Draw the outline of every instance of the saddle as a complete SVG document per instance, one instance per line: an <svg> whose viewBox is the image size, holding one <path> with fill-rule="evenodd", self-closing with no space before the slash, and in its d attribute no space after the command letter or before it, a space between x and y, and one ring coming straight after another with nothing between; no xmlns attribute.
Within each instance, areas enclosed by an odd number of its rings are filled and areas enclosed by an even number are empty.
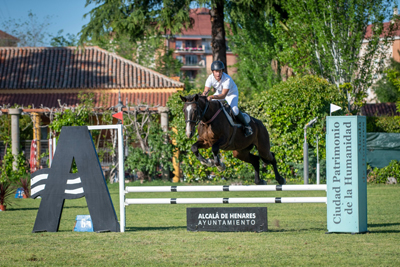
<svg viewBox="0 0 400 267"><path fill-rule="evenodd" d="M222 101L218 101L225 115L229 122L232 127L242 127L243 125L238 121L233 113L232 109L228 103L224 100ZM251 118L250 117L247 113L242 113L247 123L250 123Z"/></svg>

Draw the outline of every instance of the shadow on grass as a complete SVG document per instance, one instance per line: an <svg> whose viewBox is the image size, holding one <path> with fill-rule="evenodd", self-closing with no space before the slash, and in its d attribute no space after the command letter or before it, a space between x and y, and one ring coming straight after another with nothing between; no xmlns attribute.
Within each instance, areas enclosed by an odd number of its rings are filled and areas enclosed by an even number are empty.
<svg viewBox="0 0 400 267"><path fill-rule="evenodd" d="M278 233L281 232L307 232L311 231L314 232L324 232L327 230L324 228L308 228L306 229L268 229L268 232Z"/></svg>
<svg viewBox="0 0 400 267"><path fill-rule="evenodd" d="M374 231L369 231L370 234L375 234L379 233L383 234L390 233L400 233L400 230L372 230Z"/></svg>
<svg viewBox="0 0 400 267"><path fill-rule="evenodd" d="M373 227L371 228L376 227L381 227L396 226L400 226L400 223L383 223L379 224L368 224L368 227Z"/></svg>
<svg viewBox="0 0 400 267"><path fill-rule="evenodd" d="M11 211L16 211L33 210L37 210L40 208L38 207L22 208L14 208L10 207L10 208L6 210ZM84 205L80 206L64 206L63 209L72 209L70 208L74 209L76 208L78 209L87 208L87 205Z"/></svg>
<svg viewBox="0 0 400 267"><path fill-rule="evenodd" d="M38 207L34 208L10 208L6 210L11 211L17 211L32 210L37 210L40 208Z"/></svg>
<svg viewBox="0 0 400 267"><path fill-rule="evenodd" d="M167 227L126 227L125 229L126 233L128 231L145 231L160 230L162 231L167 230L186 229L188 228L185 226L169 226ZM268 232L273 232L271 233L280 232L299 232L318 231L325 232L326 230L327 229L317 228L309 228L307 229L268 229L267 233ZM218 231L222 233L226 231ZM225 233L229 233L231 232L227 232ZM197 231L192 231L195 232Z"/></svg>
<svg viewBox="0 0 400 267"><path fill-rule="evenodd" d="M400 226L400 223L381 223L379 224L368 224L368 228L381 227L399 226ZM387 229L383 229L381 230L371 230L370 233L400 233L400 230L393 230Z"/></svg>
<svg viewBox="0 0 400 267"><path fill-rule="evenodd" d="M186 229L186 226L169 226L165 227L127 227L126 226L125 231L144 231L161 230L171 230L182 229Z"/></svg>

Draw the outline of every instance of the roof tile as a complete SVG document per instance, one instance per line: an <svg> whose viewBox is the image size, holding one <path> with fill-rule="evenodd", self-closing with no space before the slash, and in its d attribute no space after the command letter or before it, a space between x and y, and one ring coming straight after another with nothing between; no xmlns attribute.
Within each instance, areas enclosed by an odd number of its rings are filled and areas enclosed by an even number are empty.
<svg viewBox="0 0 400 267"><path fill-rule="evenodd" d="M400 112L396 112L396 104L394 103L377 103L375 104L367 104L363 106L361 110L361 114L365 116L392 116L396 115L399 116Z"/></svg>
<svg viewBox="0 0 400 267"><path fill-rule="evenodd" d="M56 47L42 48L25 47L21 48L7 47L0 47L0 74L1 80L0 85L0 89L55 89L78 88L87 89L94 88L98 89L105 88L152 88L156 87L154 80L158 79L158 88L182 88L184 84L173 80L168 77L111 53L98 47L87 47L83 50L75 47L66 47L60 48Z"/></svg>

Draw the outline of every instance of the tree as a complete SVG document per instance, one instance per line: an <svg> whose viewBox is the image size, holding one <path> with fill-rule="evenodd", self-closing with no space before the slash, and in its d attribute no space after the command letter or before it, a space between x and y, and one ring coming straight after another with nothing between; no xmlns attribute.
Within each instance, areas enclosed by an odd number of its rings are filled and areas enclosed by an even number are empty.
<svg viewBox="0 0 400 267"><path fill-rule="evenodd" d="M148 42L165 34L178 32L182 28L189 27L190 23L189 16L189 0L183 0L177 1L163 0L150 1L138 0L125 1L115 0L110 1L102 0L86 0L86 6L96 2L97 6L84 16L90 16L90 22L82 28L80 39L80 43L82 44L88 41L92 43L101 41L111 38L117 41L127 39L131 42L135 43L139 42L143 47ZM164 5L169 8L163 8Z"/></svg>
<svg viewBox="0 0 400 267"><path fill-rule="evenodd" d="M396 67L398 66L396 63L395 67L389 68L389 69L384 72L387 74L387 78L389 82L391 82L397 89L399 95L400 93L400 72ZM400 99L397 99L397 111L400 112Z"/></svg>
<svg viewBox="0 0 400 267"><path fill-rule="evenodd" d="M238 55L237 70L235 82L242 91L244 91L246 96L251 97L253 93L259 93L270 88L281 80L279 73L279 63L276 59L277 51L275 47L276 40L271 31L271 25L275 23L274 18L271 14L272 9L279 13L284 19L288 15L281 9L279 1L247 1L233 2L228 8L228 21L231 25L229 34L229 40L233 53Z"/></svg>
<svg viewBox="0 0 400 267"><path fill-rule="evenodd" d="M104 36L111 36L117 39L126 36L130 38L131 42L140 42L142 45L151 38L156 38L162 36L179 33L182 29L187 29L193 26L193 21L190 17L190 10L194 5L207 7L211 8L210 12L212 28L212 39L211 43L213 54L213 60L221 60L226 66L226 50L224 17L225 15L226 7L230 6L234 1L226 0L199 0L195 1L189 0L156 0L152 1L140 0L130 0L126 1L116 0L86 0L86 6L94 3L98 5L84 16L90 16L90 22L82 28L80 39L80 45L88 41L94 42L100 39ZM244 0L243 3L247 4L255 2L266 2L259 0Z"/></svg>
<svg viewBox="0 0 400 267"><path fill-rule="evenodd" d="M49 16L44 17L43 21L40 21L36 15L30 10L28 13L28 19L25 21L13 19L3 22L2 26L5 31L16 37L20 40L18 44L21 47L31 47L44 46L48 44L48 40L51 36L47 31L48 26L50 25L50 21L51 17Z"/></svg>
<svg viewBox="0 0 400 267"><path fill-rule="evenodd" d="M78 41L77 36L73 34L67 33L66 36L62 35L63 34L63 30L59 30L56 37L55 35L51 40L50 45L54 47L60 47L77 46Z"/></svg>
<svg viewBox="0 0 400 267"><path fill-rule="evenodd" d="M156 71L157 71L169 77L178 76L179 76L180 68L182 67L182 63L178 60L173 58L173 50L167 50L162 56L159 52L156 61Z"/></svg>
<svg viewBox="0 0 400 267"><path fill-rule="evenodd" d="M396 73L396 72L400 74L400 63L395 61L392 57L391 62L391 63L385 71L385 75L376 83L374 87L374 91L376 94L379 101L384 103L387 102L395 102L400 99L400 88L397 87L395 83L395 79L396 75L392 75ZM391 75L387 75L389 72Z"/></svg>
<svg viewBox="0 0 400 267"><path fill-rule="evenodd" d="M288 64L296 74L316 74L328 80L339 88L344 84L349 84L343 87L347 92L349 110L356 110L361 105L367 90L371 85L373 72L380 69L384 65L383 59L393 31L397 27L397 23L389 23L383 24L384 20L391 17L391 6L395 4L393 0L360 0L318 1L308 0L302 1L289 0L282 2L282 8L289 14L287 19L282 18L279 13L273 12L276 20L283 22L272 26L271 30L277 41L276 45L279 49L278 58L283 64ZM367 44L362 43L366 38Z"/></svg>

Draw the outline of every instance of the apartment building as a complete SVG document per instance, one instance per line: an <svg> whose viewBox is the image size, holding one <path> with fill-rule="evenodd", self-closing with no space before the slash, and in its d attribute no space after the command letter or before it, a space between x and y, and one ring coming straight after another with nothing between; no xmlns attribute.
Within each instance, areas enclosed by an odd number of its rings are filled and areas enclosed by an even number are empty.
<svg viewBox="0 0 400 267"><path fill-rule="evenodd" d="M205 69L207 73L211 73L211 64L213 61L211 45L211 31L210 10L206 8L191 9L190 17L194 19L194 24L192 29L184 30L178 35L174 35L167 39L166 40L166 45L168 49L174 49L174 57L183 63L181 70L181 77L188 77L191 79L195 78L200 71ZM236 72L236 68L230 67L237 62L237 57L233 54L227 45L227 63L228 73L232 74Z"/></svg>

